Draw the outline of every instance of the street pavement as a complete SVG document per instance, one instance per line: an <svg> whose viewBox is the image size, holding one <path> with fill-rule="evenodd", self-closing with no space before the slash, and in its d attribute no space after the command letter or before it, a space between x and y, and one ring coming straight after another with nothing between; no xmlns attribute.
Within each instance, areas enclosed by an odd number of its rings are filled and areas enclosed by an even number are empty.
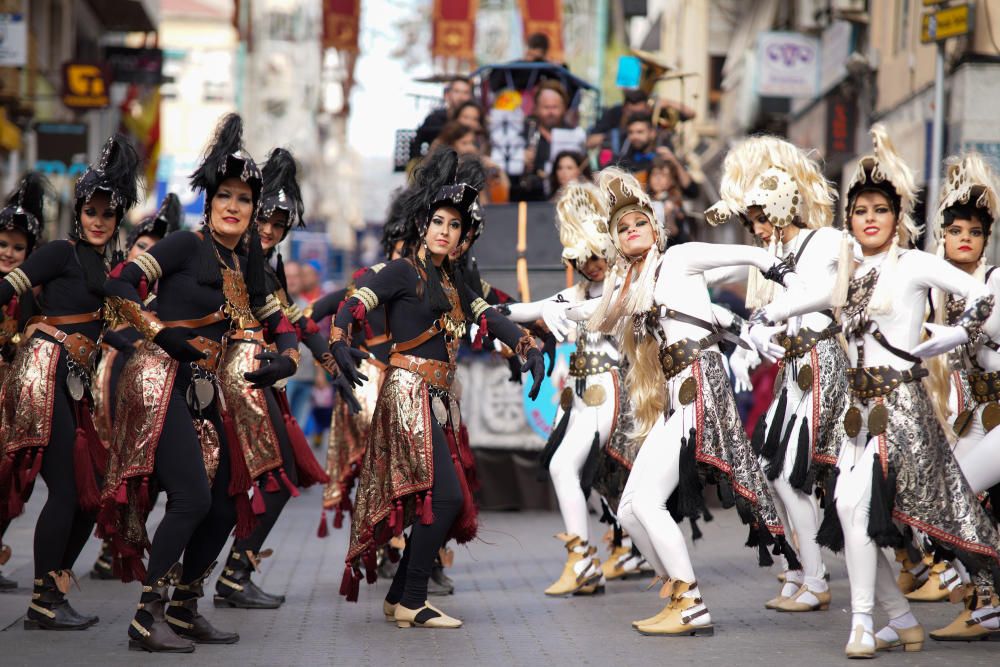
<svg viewBox="0 0 1000 667"><path fill-rule="evenodd" d="M842 664L850 618L847 582L842 559L827 553L834 601L829 611L800 614L783 614L764 610L763 603L777 592L776 568L757 568L755 551L742 546L746 534L733 511L717 511L692 553L701 588L716 625L715 637L665 639L639 636L629 625L632 620L653 615L663 606L654 589L646 591L650 578L610 582L606 594L595 598L548 599L541 591L558 576L565 551L551 535L562 529L557 513L484 513L479 542L458 549L451 573L458 592L432 602L466 622L460 630L398 629L382 619L381 604L388 582L362 586L359 604L347 603L338 594L347 537L346 530L332 530L327 539L317 539L319 492L314 489L291 501L267 545L276 551L256 579L265 591L287 595L287 603L277 611L213 609L210 596L201 608L219 628L239 630L242 641L232 646L201 646L190 656L157 656L127 651L126 630L138 598L138 585L92 580L85 576L98 551L98 541L91 540L77 564L81 589L70 592L73 605L82 612L100 614L100 624L82 633L25 632L21 621L29 596L32 528L46 491L40 482L26 514L12 525L5 540L13 546L14 556L2 571L20 582L20 591L0 595L0 666L41 665L118 665L203 664L278 667L288 665L478 665L635 665L675 662L700 665L799 665L805 667ZM879 654L881 665L998 665L1000 642L944 644L928 640L924 652ZM958 612L958 607L942 603L914 605L914 612L928 629L943 626ZM600 537L605 528L593 520L591 529Z"/></svg>

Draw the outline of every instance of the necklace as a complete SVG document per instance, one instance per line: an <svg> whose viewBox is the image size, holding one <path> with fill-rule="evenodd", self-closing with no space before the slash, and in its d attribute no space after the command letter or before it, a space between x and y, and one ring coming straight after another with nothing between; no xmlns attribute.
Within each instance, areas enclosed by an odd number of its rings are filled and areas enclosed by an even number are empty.
<svg viewBox="0 0 1000 667"><path fill-rule="evenodd" d="M233 328L252 328L258 324L250 309L249 298L244 280L239 267L239 261L234 252L232 256L234 263L235 269L230 269L219 252L217 244L213 240L213 247L219 264L223 282L222 288L224 299L223 310L231 320Z"/></svg>

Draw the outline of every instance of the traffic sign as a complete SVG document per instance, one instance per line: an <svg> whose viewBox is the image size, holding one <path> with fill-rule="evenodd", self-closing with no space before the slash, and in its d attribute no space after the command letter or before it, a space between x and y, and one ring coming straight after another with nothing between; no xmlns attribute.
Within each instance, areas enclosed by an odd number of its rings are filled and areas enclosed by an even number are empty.
<svg viewBox="0 0 1000 667"><path fill-rule="evenodd" d="M973 27L973 16L970 3L948 7L931 12L922 15L921 42L927 44L970 33Z"/></svg>

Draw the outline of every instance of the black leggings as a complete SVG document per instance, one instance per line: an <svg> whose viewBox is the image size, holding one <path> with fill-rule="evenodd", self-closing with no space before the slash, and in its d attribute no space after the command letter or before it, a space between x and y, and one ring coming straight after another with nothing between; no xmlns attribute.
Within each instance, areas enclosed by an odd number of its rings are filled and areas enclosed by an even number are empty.
<svg viewBox="0 0 1000 667"><path fill-rule="evenodd" d="M390 604L400 603L408 609L419 609L427 601L427 587L435 557L446 541L447 534L462 508L463 496L448 446L442 428L432 419L433 456L434 474L432 492L433 524L425 525L418 520L413 525L403 556L386 597Z"/></svg>
<svg viewBox="0 0 1000 667"><path fill-rule="evenodd" d="M241 553L249 550L256 554L261 550L264 542L291 496L284 483L279 480L279 489L275 492L266 492L262 494L266 510L263 514L257 516L258 523L251 535L241 540L234 540L233 549ZM283 468L293 485L298 485L297 470L288 434L272 388L267 388L263 390L273 428L278 439ZM263 487L267 472L259 476L255 492Z"/></svg>
<svg viewBox="0 0 1000 667"><path fill-rule="evenodd" d="M61 353L56 369L52 422L50 440L44 449L41 474L48 488L47 498L36 523L34 539L34 575L36 579L42 578L47 572L71 568L85 545L94 527L95 515L84 511L79 505L78 501L73 454L76 426L76 420L71 400L66 389L66 370L65 353Z"/></svg>
<svg viewBox="0 0 1000 667"><path fill-rule="evenodd" d="M167 495L166 512L156 531L151 544L146 584L151 585L165 574L183 556L182 583L189 583L201 577L218 556L236 523L235 503L228 493L230 474L230 460L223 427L215 403L206 413L219 435L220 449L218 468L211 486L205 471L201 447L184 394L190 380L190 372L182 366L178 371L156 452L154 471L158 485Z"/></svg>

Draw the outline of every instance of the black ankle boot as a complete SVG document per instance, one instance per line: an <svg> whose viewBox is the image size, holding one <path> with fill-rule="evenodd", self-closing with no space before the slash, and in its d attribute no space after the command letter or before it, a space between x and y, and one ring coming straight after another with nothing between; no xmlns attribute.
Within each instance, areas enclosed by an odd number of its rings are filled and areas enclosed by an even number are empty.
<svg viewBox="0 0 1000 667"><path fill-rule="evenodd" d="M73 609L64 596L71 583L75 578L70 570L60 570L47 573L43 578L34 580L34 588L31 602L24 621L24 630L84 630L97 623L99 617L81 615Z"/></svg>
<svg viewBox="0 0 1000 667"><path fill-rule="evenodd" d="M108 541L103 541L100 553L96 560L90 573L91 579L106 580L113 580L119 578L114 575L113 570L111 553Z"/></svg>
<svg viewBox="0 0 1000 667"><path fill-rule="evenodd" d="M435 557L435 560L428 583L428 590L427 592L429 596L445 596L454 594L454 586L453 582L445 573L445 569L440 557Z"/></svg>
<svg viewBox="0 0 1000 667"><path fill-rule="evenodd" d="M239 633L226 632L218 630L203 616L198 612L198 599L204 596L203 586L204 582L217 563L213 563L203 575L196 580L188 584L177 584L166 612L166 619L173 629L179 636L190 639L197 643L210 644L231 644L239 641Z"/></svg>
<svg viewBox="0 0 1000 667"><path fill-rule="evenodd" d="M214 600L215 607L224 607L248 609L277 609L285 600L284 596L274 596L263 591L251 580L251 574L257 569L260 559L271 555L271 550L266 550L259 555L249 551L242 553L232 550L217 582Z"/></svg>
<svg viewBox="0 0 1000 667"><path fill-rule="evenodd" d="M152 586L143 586L139 609L132 621L128 631L129 639L129 650L144 651L154 653L190 653L195 651L194 643L177 635L166 620L165 613L167 602L167 587L171 578L172 570Z"/></svg>

